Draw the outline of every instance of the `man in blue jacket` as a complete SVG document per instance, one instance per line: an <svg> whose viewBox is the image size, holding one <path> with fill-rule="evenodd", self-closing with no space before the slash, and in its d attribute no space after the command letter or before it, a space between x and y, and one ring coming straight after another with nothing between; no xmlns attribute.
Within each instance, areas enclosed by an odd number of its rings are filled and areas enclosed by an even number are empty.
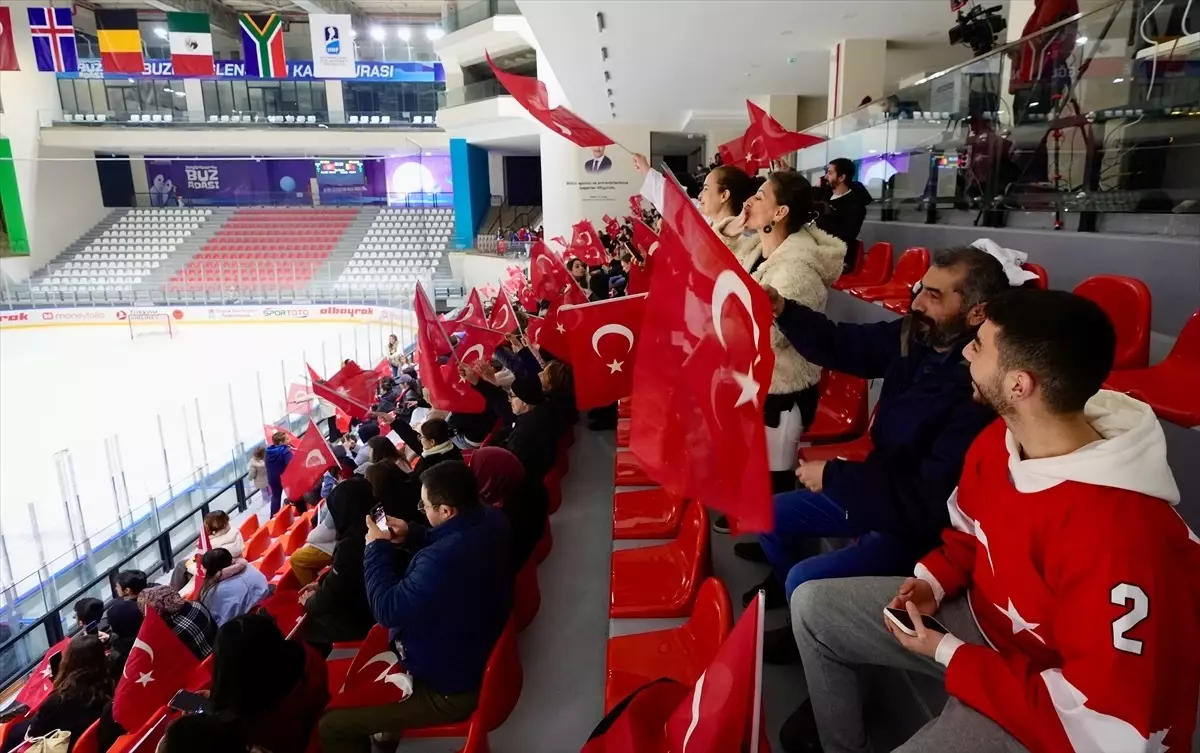
<svg viewBox="0 0 1200 753"><path fill-rule="evenodd" d="M448 461L432 466L422 474L422 506L431 528L388 517L387 528L380 529L369 515L364 563L366 591L376 622L388 628L397 653L413 680L412 694L401 703L333 710L325 715L318 726L324 753L370 753L372 734L399 735L406 729L465 720L474 711L488 658L507 621L511 606L513 580L508 523L502 512L480 503L474 472L461 461ZM398 569L395 545L400 544L413 555L403 574Z"/></svg>
<svg viewBox="0 0 1200 753"><path fill-rule="evenodd" d="M267 449L265 464L267 473L270 512L271 518L278 512L281 506L283 494L281 476L293 458L293 452L287 444L287 435L283 432L275 432L272 436L270 445Z"/></svg>
<svg viewBox="0 0 1200 753"><path fill-rule="evenodd" d="M1002 263L980 249L965 247L936 251L908 316L898 320L861 325L837 323L805 306L782 298L768 286L778 328L806 359L825 368L869 379L884 378L870 433L874 448L862 463L842 460L802 462L796 473L803 490L775 495L775 531L761 536L761 547L747 542L734 546L740 557L769 561L774 571L767 581L747 594L748 601L760 587L768 590L768 606L783 606L799 584L814 579L909 573L917 560L939 544L941 531L950 524L945 500L959 479L966 451L977 434L995 418L991 410L973 401L970 374L960 352L984 319L983 304L1010 286ZM798 659L790 627L768 632L763 657L777 663ZM809 540L824 537L856 539L849 547L804 558Z"/></svg>

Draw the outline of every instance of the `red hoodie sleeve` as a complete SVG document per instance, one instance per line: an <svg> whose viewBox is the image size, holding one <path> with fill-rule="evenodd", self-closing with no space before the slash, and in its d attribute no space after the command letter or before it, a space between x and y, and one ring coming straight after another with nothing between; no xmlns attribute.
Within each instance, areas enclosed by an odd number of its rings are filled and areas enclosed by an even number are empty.
<svg viewBox="0 0 1200 753"><path fill-rule="evenodd" d="M960 645L947 665L946 690L1001 725L1032 751L1157 751L1189 749L1200 688L1200 656L1192 644L1200 628L1196 584L1191 582L1200 567L1200 543L1166 504L1156 501L1162 510L1146 510L1143 505L1125 505L1122 513L1089 510L1089 519L1069 519L1045 564L1045 574L1056 595L1053 622L1040 631L1062 660L1059 667L1034 666L1025 655L974 645Z"/></svg>
<svg viewBox="0 0 1200 753"><path fill-rule="evenodd" d="M921 559L916 568L916 575L926 581L930 575L935 581L934 590L939 602L946 596L953 596L970 585L976 556L977 543L975 522L959 507L958 496L959 489L955 488L947 501L952 527L943 531L943 546Z"/></svg>

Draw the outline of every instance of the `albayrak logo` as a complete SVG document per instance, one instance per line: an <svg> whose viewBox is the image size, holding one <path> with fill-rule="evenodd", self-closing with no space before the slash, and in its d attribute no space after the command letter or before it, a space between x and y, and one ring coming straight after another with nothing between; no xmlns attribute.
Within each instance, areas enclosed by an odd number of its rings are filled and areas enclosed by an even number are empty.
<svg viewBox="0 0 1200 753"><path fill-rule="evenodd" d="M6 323L29 322L29 315L25 312L0 314L0 324Z"/></svg>
<svg viewBox="0 0 1200 753"><path fill-rule="evenodd" d="M310 315L310 310L303 308L265 308L262 312L263 317L268 318L301 319L307 319Z"/></svg>
<svg viewBox="0 0 1200 753"><path fill-rule="evenodd" d="M375 309L372 307L341 307L331 306L321 308L319 312L320 316L345 316L353 318L358 317L371 317L375 315Z"/></svg>

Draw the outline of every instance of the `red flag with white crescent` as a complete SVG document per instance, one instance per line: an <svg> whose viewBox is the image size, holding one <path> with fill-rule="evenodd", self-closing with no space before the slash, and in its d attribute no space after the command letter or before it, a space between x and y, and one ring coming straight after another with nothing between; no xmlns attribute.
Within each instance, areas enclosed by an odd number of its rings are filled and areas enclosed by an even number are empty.
<svg viewBox="0 0 1200 753"><path fill-rule="evenodd" d="M533 246L530 257L531 275L531 282L534 295L538 301L554 301L568 285L575 285L574 280L560 258L548 250L542 242L536 242Z"/></svg>
<svg viewBox="0 0 1200 753"><path fill-rule="evenodd" d="M572 239L568 250L569 254L581 260L589 267L604 266L607 262L607 253L600 241L597 233L592 224L589 220L584 219L574 225Z"/></svg>
<svg viewBox="0 0 1200 753"><path fill-rule="evenodd" d="M519 322L508 295L502 292L496 296L488 326L492 329L507 334L519 331Z"/></svg>
<svg viewBox="0 0 1200 753"><path fill-rule="evenodd" d="M316 425L310 420L309 427L297 444L292 458L280 478L286 499L300 499L318 483L326 471L331 467L338 467L337 459L328 443Z"/></svg>
<svg viewBox="0 0 1200 753"><path fill-rule="evenodd" d="M746 272L697 211L676 181L667 179L664 193L663 222L635 363L630 446L647 473L670 492L726 512L741 531L769 531L772 525L772 501L763 410L775 362L770 340L774 316L765 292Z"/></svg>
<svg viewBox="0 0 1200 753"><path fill-rule="evenodd" d="M127 730L138 730L179 691L189 684L200 665L199 661L152 607L147 607L145 618L128 656L121 678L116 688L112 704L112 714L115 721Z"/></svg>
<svg viewBox="0 0 1200 753"><path fill-rule="evenodd" d="M583 147L606 146L615 142L574 113L562 106L550 108L548 95L545 85L536 78L509 73L498 68L489 55L485 52L486 59L496 78L522 107L528 111L534 118L553 131L579 146Z"/></svg>
<svg viewBox="0 0 1200 753"><path fill-rule="evenodd" d="M332 698L327 708L332 709L359 707L401 702L409 697L413 690L413 680L406 670L397 648L390 642L387 629L377 625L368 633L352 662L340 691Z"/></svg>
<svg viewBox="0 0 1200 753"><path fill-rule="evenodd" d="M559 321L563 324L575 378L575 395L579 410L584 410L609 405L630 394L633 384L635 348L645 309L646 295L627 296L574 306L561 306L556 313Z"/></svg>
<svg viewBox="0 0 1200 753"><path fill-rule="evenodd" d="M287 409L290 414L303 416L310 414L313 408L314 400L314 395L308 385L301 383L293 383L289 386L287 398Z"/></svg>
<svg viewBox="0 0 1200 753"><path fill-rule="evenodd" d="M645 293L649 292L649 274L643 266L634 261L630 265L627 276L626 291L626 295L633 295Z"/></svg>
<svg viewBox="0 0 1200 753"><path fill-rule="evenodd" d="M53 690L53 682L54 676L50 665L53 658L65 652L70 642L71 638L65 638L47 650L15 698L15 702L23 704L32 711L37 709L40 704Z"/></svg>
<svg viewBox="0 0 1200 753"><path fill-rule="evenodd" d="M633 228L632 237L634 247L644 260L652 256L660 241L659 236L647 225L641 220L637 218L632 218L632 224Z"/></svg>
<svg viewBox="0 0 1200 753"><path fill-rule="evenodd" d="M485 309L478 290L473 288L468 297L466 305L452 318L439 316L439 320L455 326L462 323L467 323L482 327L487 327L487 320L485 316Z"/></svg>
<svg viewBox="0 0 1200 753"><path fill-rule="evenodd" d="M429 391L435 408L452 412L471 413L482 413L486 408L486 399L460 376L448 336L437 318L433 307L422 287L418 285L414 305L417 321L418 350L417 355L418 372L421 382Z"/></svg>
<svg viewBox="0 0 1200 753"><path fill-rule="evenodd" d="M298 439L291 431L285 428L276 426L269 424L264 424L263 427L267 445L272 444L272 437L277 432L281 432L285 434L287 438L286 444L294 446Z"/></svg>
<svg viewBox="0 0 1200 753"><path fill-rule="evenodd" d="M481 362L490 362L497 347L504 344L507 340L505 333L492 329L463 323L458 326L464 335L455 347L455 351L460 361L468 365L474 365Z"/></svg>
<svg viewBox="0 0 1200 753"><path fill-rule="evenodd" d="M768 166L771 161L824 141L821 137L787 130L771 116L748 99L746 103L751 124L743 136L742 143L746 165L746 172L753 175L763 167Z"/></svg>

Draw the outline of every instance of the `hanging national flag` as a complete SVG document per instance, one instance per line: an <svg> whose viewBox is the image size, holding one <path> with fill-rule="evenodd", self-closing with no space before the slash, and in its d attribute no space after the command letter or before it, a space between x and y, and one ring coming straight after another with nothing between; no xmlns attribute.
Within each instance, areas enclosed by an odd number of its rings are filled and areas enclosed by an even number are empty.
<svg viewBox="0 0 1200 753"><path fill-rule="evenodd" d="M318 483L326 471L331 467L337 468L339 464L330 446L314 422L310 419L310 425L297 444L292 459L280 477L286 499L300 499Z"/></svg>
<svg viewBox="0 0 1200 753"><path fill-rule="evenodd" d="M15 702L24 705L32 711L36 709L48 695L52 692L54 675L51 664L53 658L65 652L70 642L70 638L65 638L47 650L15 698Z"/></svg>
<svg viewBox="0 0 1200 753"><path fill-rule="evenodd" d="M19 71L19 66L13 36L10 9L6 7L0 7L0 71Z"/></svg>
<svg viewBox="0 0 1200 753"><path fill-rule="evenodd" d="M468 297L466 305L460 309L457 315L452 318L439 316L439 320L455 326L462 323L469 323L481 327L487 326L484 307L478 291L474 287Z"/></svg>
<svg viewBox="0 0 1200 753"><path fill-rule="evenodd" d="M536 78L519 75L503 71L496 66L489 55L485 53L488 63L497 79L513 97L525 109L537 120L577 145L583 147L605 146L613 144L612 140L571 111L561 106L550 109L549 99L545 85Z"/></svg>
<svg viewBox="0 0 1200 753"><path fill-rule="evenodd" d="M488 326L492 329L507 334L519 331L520 325L512 305L511 301L506 293L502 292L496 296Z"/></svg>
<svg viewBox="0 0 1200 753"><path fill-rule="evenodd" d="M453 354L449 338L436 316L435 311L422 286L418 285L414 306L417 320L417 353L418 373L421 383L430 391L433 407L444 411L467 413L482 413L486 408L486 402L483 396L463 379L458 372L458 363Z"/></svg>
<svg viewBox="0 0 1200 753"><path fill-rule="evenodd" d="M748 174L754 175L760 169L769 165L770 161L824 141L819 137L787 130L760 107L747 99L746 103L751 124L743 136L743 145Z"/></svg>
<svg viewBox="0 0 1200 753"><path fill-rule="evenodd" d="M604 266L607 262L607 253L600 241L597 233L589 220L584 219L574 225L572 239L567 253L581 260L589 267Z"/></svg>
<svg viewBox="0 0 1200 753"><path fill-rule="evenodd" d="M128 656L121 678L117 685L112 702L112 715L115 721L127 730L138 730L180 690L189 684L200 665L199 661L152 607L147 607L145 617Z"/></svg>
<svg viewBox="0 0 1200 753"><path fill-rule="evenodd" d="M772 530L772 498L762 410L775 365L770 339L774 318L766 294L712 231L674 178L667 178L664 195L663 224L638 346L632 404L631 448L647 473L669 491L728 513L732 522L747 532Z"/></svg>
<svg viewBox="0 0 1200 753"><path fill-rule="evenodd" d="M480 362L486 363L491 361L497 347L504 344L507 340L505 333L496 330L467 323L457 325L465 333L455 348L459 361L472 366Z"/></svg>
<svg viewBox="0 0 1200 753"><path fill-rule="evenodd" d="M283 17L279 14L260 15L246 14L239 14L238 18L241 34L246 76L260 78L285 78L287 74L283 27Z"/></svg>
<svg viewBox="0 0 1200 753"><path fill-rule="evenodd" d="M339 691L330 701L328 709L352 708L402 702L413 693L413 679L407 672L401 659L389 639L389 630L376 625L367 635L351 663L346 678Z"/></svg>
<svg viewBox="0 0 1200 753"><path fill-rule="evenodd" d="M34 53L38 71L46 72L77 72L79 68L71 7L48 8L40 7L28 7L27 12Z"/></svg>
<svg viewBox="0 0 1200 753"><path fill-rule="evenodd" d="M142 74L144 69L141 40L138 23L138 15L136 10L96 10L94 14L97 30L97 37L101 55L101 62L104 72L113 73Z"/></svg>
<svg viewBox="0 0 1200 753"><path fill-rule="evenodd" d="M201 13L167 12L168 41L170 46L172 64L175 76L214 76L214 70L212 40L208 14Z"/></svg>
<svg viewBox="0 0 1200 753"><path fill-rule="evenodd" d="M558 319L564 326L575 378L575 396L579 409L584 410L613 404L631 393L633 383L635 347L645 309L646 295L628 296L574 306L563 306L557 310Z"/></svg>

